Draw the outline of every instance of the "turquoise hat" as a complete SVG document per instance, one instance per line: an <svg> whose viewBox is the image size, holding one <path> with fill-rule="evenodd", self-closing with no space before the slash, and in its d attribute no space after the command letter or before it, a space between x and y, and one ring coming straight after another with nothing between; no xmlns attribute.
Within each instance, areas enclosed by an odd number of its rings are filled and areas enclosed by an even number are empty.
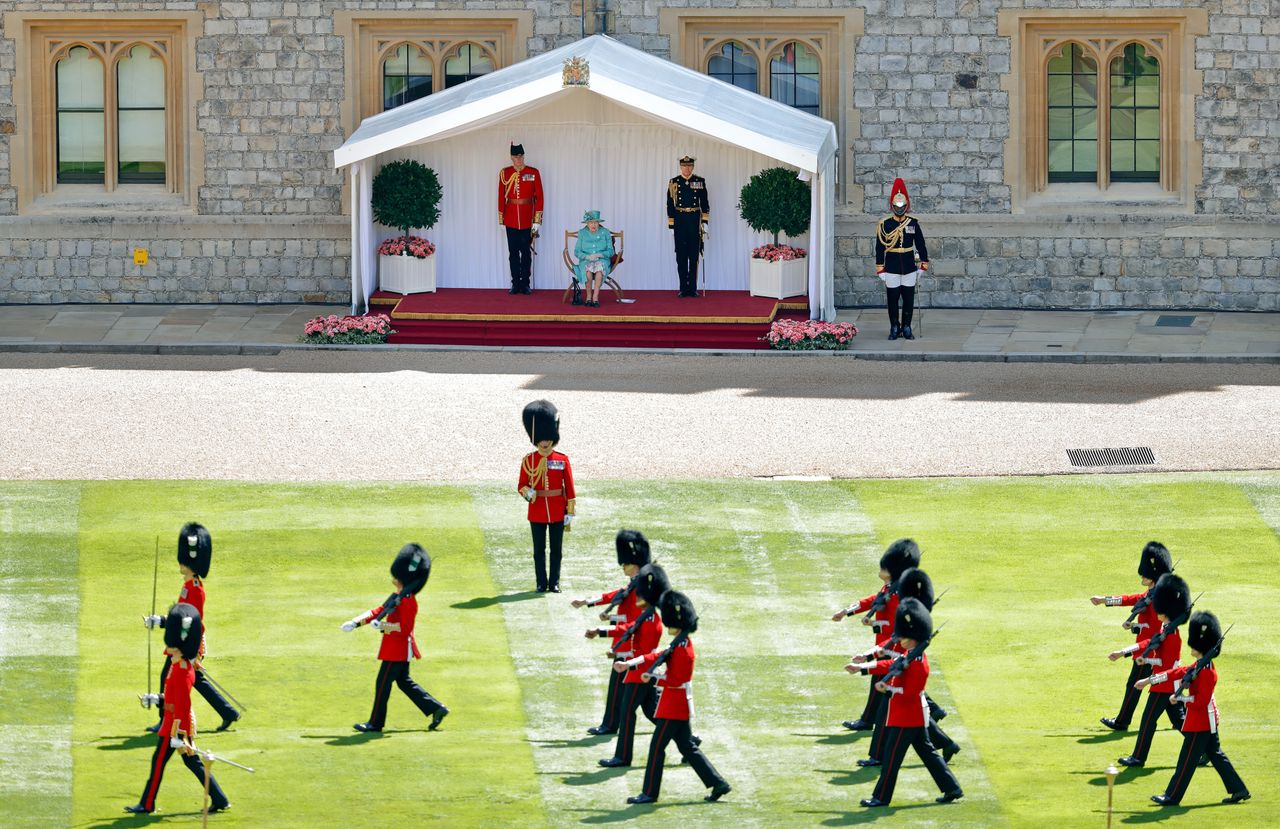
<svg viewBox="0 0 1280 829"><path fill-rule="evenodd" d="M584 213L581 221L585 224L590 221L601 221L600 210L589 210Z"/></svg>

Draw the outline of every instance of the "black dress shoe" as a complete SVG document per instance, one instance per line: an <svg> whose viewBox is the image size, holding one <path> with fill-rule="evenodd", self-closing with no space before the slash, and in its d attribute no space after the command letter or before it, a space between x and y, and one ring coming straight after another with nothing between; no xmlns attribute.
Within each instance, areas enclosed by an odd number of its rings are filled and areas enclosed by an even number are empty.
<svg viewBox="0 0 1280 829"><path fill-rule="evenodd" d="M929 699L928 704L931 718L933 719L935 723L945 719L948 714L948 712L935 702Z"/></svg>
<svg viewBox="0 0 1280 829"><path fill-rule="evenodd" d="M1100 723L1112 730L1119 731L1123 731L1127 730L1127 724L1121 725L1116 719L1104 717L1100 719Z"/></svg>
<svg viewBox="0 0 1280 829"><path fill-rule="evenodd" d="M1198 767L1204 767L1210 765L1210 760L1208 755L1202 755L1197 762Z"/></svg>
<svg viewBox="0 0 1280 829"><path fill-rule="evenodd" d="M1232 794L1222 800L1222 804L1232 804L1249 800L1252 797L1248 790L1243 790Z"/></svg>
<svg viewBox="0 0 1280 829"><path fill-rule="evenodd" d="M616 734L617 729L608 729L602 726L595 726L587 729L588 733L595 736L608 735Z"/></svg>
<svg viewBox="0 0 1280 829"><path fill-rule="evenodd" d="M509 294L515 295L514 294L520 293L520 292L517 288L513 286L509 291Z"/></svg>
<svg viewBox="0 0 1280 829"><path fill-rule="evenodd" d="M356 731L364 733L379 733L383 730L379 727L375 727L367 722L355 724L353 727Z"/></svg>
<svg viewBox="0 0 1280 829"><path fill-rule="evenodd" d="M538 585L536 588L536 592L543 593L547 592L547 585Z"/></svg>
<svg viewBox="0 0 1280 829"><path fill-rule="evenodd" d="M696 735L691 735L691 742L696 746L700 746L702 743L702 738Z"/></svg>
<svg viewBox="0 0 1280 829"><path fill-rule="evenodd" d="M914 340L915 338L912 332L911 326L905 325L902 329L902 335L904 339L910 340Z"/></svg>
<svg viewBox="0 0 1280 829"><path fill-rule="evenodd" d="M1177 803L1164 794L1160 794L1151 796L1150 800L1162 806L1168 806L1177 805Z"/></svg>
<svg viewBox="0 0 1280 829"><path fill-rule="evenodd" d="M1117 762L1121 765L1128 767L1143 767L1144 762L1130 755L1131 756L1120 757Z"/></svg>
<svg viewBox="0 0 1280 829"><path fill-rule="evenodd" d="M217 732L222 732L227 730L230 726L241 718L240 712L233 712L232 716L224 718L222 722L215 730Z"/></svg>
<svg viewBox="0 0 1280 829"><path fill-rule="evenodd" d="M899 338L901 332L899 326L895 325L891 325L891 329L889 335L887 339L891 341Z"/></svg>
<svg viewBox="0 0 1280 829"><path fill-rule="evenodd" d="M526 295L531 295L533 291L531 287L527 286L521 292Z"/></svg>
<svg viewBox="0 0 1280 829"><path fill-rule="evenodd" d="M151 814L152 810L147 809L140 804L136 805L124 807L124 811L133 814Z"/></svg>
<svg viewBox="0 0 1280 829"><path fill-rule="evenodd" d="M942 804L949 803L961 798L965 795L961 789L957 789L946 793L935 799L935 802Z"/></svg>
<svg viewBox="0 0 1280 829"><path fill-rule="evenodd" d="M871 808L884 807L889 804L873 797L871 798L867 798L860 800L860 806Z"/></svg>
<svg viewBox="0 0 1280 829"><path fill-rule="evenodd" d="M617 757L611 757L609 758L598 760L598 765L605 768L628 767L632 764Z"/></svg>
<svg viewBox="0 0 1280 829"><path fill-rule="evenodd" d="M637 805L655 803L657 799L643 793L638 795L627 798L627 803Z"/></svg>
<svg viewBox="0 0 1280 829"><path fill-rule="evenodd" d="M549 592L560 594L562 590L558 584L554 584L549 587Z"/></svg>
<svg viewBox="0 0 1280 829"><path fill-rule="evenodd" d="M214 813L227 811L231 808L231 804L229 802L219 805L214 805L209 809L209 813Z"/></svg>
<svg viewBox="0 0 1280 829"><path fill-rule="evenodd" d="M150 726L146 727L145 731L149 733L158 733L161 726L159 722Z"/></svg>
<svg viewBox="0 0 1280 829"><path fill-rule="evenodd" d="M856 765L863 768L872 767L877 767L881 765L881 761L873 758L861 758L856 761Z"/></svg>
<svg viewBox="0 0 1280 829"><path fill-rule="evenodd" d="M853 731L860 731L871 730L873 727L873 723L868 722L860 718L853 721L844 721L842 724L844 728Z"/></svg>
<svg viewBox="0 0 1280 829"><path fill-rule="evenodd" d="M711 792L703 799L708 802L714 802L720 799L722 796L731 792L732 787L726 782L713 787Z"/></svg>
<svg viewBox="0 0 1280 829"><path fill-rule="evenodd" d="M436 731L444 719L450 712L448 708L442 706L433 713L431 722L428 728L429 731Z"/></svg>
<svg viewBox="0 0 1280 829"><path fill-rule="evenodd" d="M954 756L960 752L961 748L957 744L953 744L942 749L942 755L944 762L949 764Z"/></svg>

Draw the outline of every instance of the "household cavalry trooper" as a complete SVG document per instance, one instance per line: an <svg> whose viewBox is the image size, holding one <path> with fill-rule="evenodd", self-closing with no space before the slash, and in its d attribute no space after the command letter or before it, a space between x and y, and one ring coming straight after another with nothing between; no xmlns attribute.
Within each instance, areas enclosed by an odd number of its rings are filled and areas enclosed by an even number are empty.
<svg viewBox="0 0 1280 829"><path fill-rule="evenodd" d="M575 492L572 472L568 456L553 450L559 441L559 414L555 406L546 400L538 400L527 404L522 413L523 426L536 449L522 459L517 485L518 492L528 503L527 517L530 524L533 542L537 592L560 592L560 574L563 536L570 528L575 512ZM550 543L550 568L548 572L546 558L548 539Z"/></svg>
<svg viewBox="0 0 1280 829"><path fill-rule="evenodd" d="M606 606L599 618L612 624L612 642L615 646L628 625L633 622L639 614L636 599L637 577L641 569L650 562L649 543L643 534L636 530L622 529L616 534L615 541L617 561L629 581L627 585L594 598L583 598L572 600L574 608ZM623 675L610 670L604 715L600 724L588 729L588 733L596 736L616 733L618 725L615 703Z"/></svg>
<svg viewBox="0 0 1280 829"><path fill-rule="evenodd" d="M929 259L924 236L919 221L909 214L910 201L904 180L896 178L890 196L891 215L884 218L878 224L875 245L876 269L886 288L887 308L891 326L888 340L896 340L900 336L909 340L915 339L911 327L914 305L915 291L918 279L929 267Z"/></svg>
<svg viewBox="0 0 1280 829"><path fill-rule="evenodd" d="M531 294L532 249L533 239L538 236L542 220L544 201L542 180L537 168L526 166L524 162L525 151L522 145L513 142L510 146L511 165L500 170L498 185L498 210L499 222L505 229L508 244L511 285L510 294Z"/></svg>
<svg viewBox="0 0 1280 829"><path fill-rule="evenodd" d="M212 548L211 534L202 524L191 522L181 528L178 539L177 556L180 572L185 578L177 602L192 605L204 620L206 598L205 581L211 568ZM202 664L205 657L206 645L202 623L198 657L194 665L194 687L221 717L221 723L214 731L224 731L240 718L241 714L224 698L205 675ZM143 618L146 628L166 628L166 617L150 615ZM148 727L147 731L155 733L160 730L165 714L163 690L157 701L161 710L161 721ZM171 669L171 661L166 659L161 669L159 687L164 690L168 673Z"/></svg>
<svg viewBox="0 0 1280 829"><path fill-rule="evenodd" d="M666 202L668 228L673 230L675 251L679 281L679 297L697 297L698 261L707 237L706 227L710 217L707 184L704 178L693 173L695 158L685 155L679 159L680 174L670 179L667 187Z"/></svg>

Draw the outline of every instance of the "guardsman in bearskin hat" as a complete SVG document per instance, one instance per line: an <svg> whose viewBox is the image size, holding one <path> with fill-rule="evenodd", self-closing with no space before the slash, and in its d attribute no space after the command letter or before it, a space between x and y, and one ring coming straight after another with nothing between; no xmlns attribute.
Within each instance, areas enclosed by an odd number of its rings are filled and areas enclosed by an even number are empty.
<svg viewBox="0 0 1280 829"><path fill-rule="evenodd" d="M182 527L178 538L177 557L180 571L185 580L180 592L178 602L193 605L204 620L206 596L205 583L211 567L212 545L210 532L201 524L190 522ZM196 664L194 687L211 706L221 718L221 723L214 731L224 731L240 718L241 714L224 698L208 679L201 666L205 656L205 642L201 637L199 659ZM144 616L144 623L147 628L165 627L166 619L158 615ZM164 689L171 663L167 659L162 666L159 683L159 688ZM160 722L148 727L148 731L155 733L160 729Z"/></svg>
<svg viewBox="0 0 1280 829"><path fill-rule="evenodd" d="M694 646L689 636L698 629L698 617L692 602L685 594L669 589L659 598L659 614L672 640L668 647L661 651L656 650L614 663L614 669L620 672L639 667L655 678L661 691L655 715L655 729L651 742L641 794L627 798L629 804L655 803L659 798L667 744L674 740L682 756L710 792L704 799L712 803L731 791L731 786L716 770L701 751L700 742L692 734L690 721L693 713L692 678L695 660Z"/></svg>
<svg viewBox="0 0 1280 829"><path fill-rule="evenodd" d="M149 776L138 804L125 807L125 811L136 814L150 814L156 809L156 799L166 765L175 750L182 750L184 763L197 779L203 790L205 783L205 768L191 746L196 736L196 724L191 702L191 692L196 679L196 660L202 646L203 627L199 610L191 604L179 603L170 608L162 626L164 630L165 653L172 666L167 672L163 687L163 717L158 730L158 742L151 761ZM215 778L209 776L210 812L221 812L231 806Z"/></svg>
<svg viewBox="0 0 1280 829"><path fill-rule="evenodd" d="M1133 656L1135 660L1142 660L1156 673L1164 673L1177 666L1181 655L1182 641L1177 627L1186 623L1192 604L1189 588L1183 578L1168 572L1157 580L1152 592L1152 603L1162 628L1149 636L1122 650L1112 652L1109 656L1113 661L1123 656ZM1171 704L1174 682L1168 680L1150 686L1133 754L1118 759L1121 766L1140 767L1145 763L1160 716L1165 713L1175 728L1181 730L1183 722L1182 709Z"/></svg>
<svg viewBox="0 0 1280 829"><path fill-rule="evenodd" d="M642 568L650 562L649 543L643 534L636 530L622 529L616 534L615 543L618 563L629 580L628 585L593 598L574 599L572 604L575 608L608 605L607 609L601 615L602 621L610 621L612 642L615 646L630 623L634 622L640 611L637 606L634 580ZM618 726L616 702L623 675L610 670L604 716L600 725L589 728L587 732L595 736L616 733Z"/></svg>
<svg viewBox="0 0 1280 829"><path fill-rule="evenodd" d="M710 217L707 184L704 178L693 173L696 158L686 155L679 159L680 174L669 180L667 187L666 202L668 226L673 232L679 282L679 297L697 297L698 271L698 260L708 235L705 229Z"/></svg>
<svg viewBox="0 0 1280 829"><path fill-rule="evenodd" d="M891 325L888 340L896 340L900 336L909 340L915 339L911 327L917 279L929 269L929 259L924 236L918 219L909 215L910 201L904 180L897 178L893 184L889 201L892 214L879 221L875 246L877 275L885 283L888 313ZM920 259L917 265L916 253Z"/></svg>
<svg viewBox="0 0 1280 829"><path fill-rule="evenodd" d="M631 766L637 714L636 709L640 707L651 722L655 721L656 694L652 680L646 678L643 669L637 667L620 674L614 670L615 675L625 677L617 699L616 719L619 724L618 737L613 756L599 761L599 765L609 768ZM587 631L588 638L617 634L619 638L626 636L613 655L616 660L627 660L638 654L646 654L657 650L662 635L663 625L659 614L644 614L627 625ZM651 605L656 605L663 593L670 589L670 583L664 569L660 565L649 563L639 571L635 593L637 607L642 611Z"/></svg>
<svg viewBox="0 0 1280 829"><path fill-rule="evenodd" d="M1160 542L1152 541L1147 543L1141 554L1138 569L1138 574L1146 590L1141 593L1113 596L1091 596L1091 602L1095 605L1133 607L1130 617L1124 624L1139 640L1150 638L1160 627L1151 598L1155 583L1163 574L1172 572L1174 565L1171 554ZM1113 718L1102 717L1100 721L1104 726L1117 731L1127 730L1141 694L1135 683L1151 674L1151 665L1134 660L1127 682L1119 713Z"/></svg>
<svg viewBox="0 0 1280 829"><path fill-rule="evenodd" d="M876 684L889 696L884 757L880 776L871 797L859 801L863 807L885 807L891 802L898 774L908 746L914 749L942 793L936 802L945 803L964 797L960 785L929 739L927 729L927 709L925 690L929 673L928 657L923 651L933 634L932 619L929 612L917 598L905 598L899 602L895 617L894 630L904 651L903 655L869 664L849 664L845 670L881 677Z"/></svg>
<svg viewBox="0 0 1280 829"><path fill-rule="evenodd" d="M431 572L431 557L419 544L409 543L402 548L393 560L390 570L394 591L383 604L353 618L340 627L348 633L367 623L383 634L378 657L381 665L375 685L375 697L369 721L354 725L355 730L362 732L380 732L384 728L391 686L393 682L431 720L429 730L435 731L450 711L410 677L410 659L420 659L421 655L414 632L418 608L416 596L426 585Z"/></svg>
<svg viewBox="0 0 1280 829"><path fill-rule="evenodd" d="M525 165L524 160L525 151L522 145L512 142L510 147L511 165L500 170L498 186L498 209L500 226L504 227L507 239L511 280L510 293L531 294L532 249L533 239L538 235L542 219L544 203L542 180L537 168Z"/></svg>
<svg viewBox="0 0 1280 829"><path fill-rule="evenodd" d="M932 614L934 610L935 594L932 580L924 570L912 567L903 572L897 582L896 591L900 599L915 598ZM946 713L926 692L925 699L930 712L927 726L928 734L931 743L942 752L943 758L948 764L960 750L960 746L945 733L937 722L946 717ZM899 652L906 652L898 643L895 647Z"/></svg>
<svg viewBox="0 0 1280 829"><path fill-rule="evenodd" d="M567 455L553 450L559 440L559 414L554 405L544 399L530 402L524 409L522 417L526 432L536 449L522 459L517 488L528 503L527 513L532 532L537 592L559 592L563 535L570 527L575 511L575 492L571 467ZM550 571L548 575L546 557L548 534L551 548Z"/></svg>
<svg viewBox="0 0 1280 829"><path fill-rule="evenodd" d="M1136 681L1139 687L1170 682L1176 683L1175 703L1186 706L1182 729L1184 741L1174 773L1164 793L1152 796L1153 801L1163 806L1180 804L1200 760L1206 756L1220 777L1229 796L1222 801L1225 805L1250 799L1251 795L1220 746L1218 729L1220 721L1213 693L1219 677L1212 660L1220 651L1224 635L1217 617L1209 612L1198 612L1189 618L1187 643L1196 661L1192 665L1176 667Z"/></svg>

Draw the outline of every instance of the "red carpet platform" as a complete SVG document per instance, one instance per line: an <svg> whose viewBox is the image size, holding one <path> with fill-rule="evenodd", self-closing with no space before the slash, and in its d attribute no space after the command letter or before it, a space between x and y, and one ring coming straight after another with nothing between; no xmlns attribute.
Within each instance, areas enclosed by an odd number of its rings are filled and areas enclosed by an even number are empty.
<svg viewBox="0 0 1280 829"><path fill-rule="evenodd" d="M561 303L563 290L539 290L530 295L513 295L497 289L442 289L437 292L404 296L378 291L369 299L373 313L389 313L397 333L390 338L391 343L659 348L714 348L759 349L767 347L762 339L775 317L807 317L808 299L802 296L781 300L750 296L746 291L712 291L697 299L679 298L674 291L638 291L626 293L627 303L615 302L612 291L603 290L599 309Z"/></svg>

